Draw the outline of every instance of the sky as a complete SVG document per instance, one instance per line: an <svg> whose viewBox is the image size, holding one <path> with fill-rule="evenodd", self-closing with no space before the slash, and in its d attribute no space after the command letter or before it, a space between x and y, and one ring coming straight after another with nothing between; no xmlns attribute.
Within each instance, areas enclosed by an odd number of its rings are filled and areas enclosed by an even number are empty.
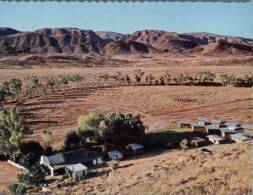
<svg viewBox="0 0 253 195"><path fill-rule="evenodd" d="M229 35L253 38L253 3L211 3L197 2L193 3L189 2L160 2L156 3L152 2L138 3L105 3L73 2L69 3L63 2L11 2L0 2L0 26L14 28L23 31L32 31L36 29L48 27L48 28L59 27L71 27L85 29L90 29L96 31L112 31L125 34L134 32L136 30L151 29L171 31L180 33L187 32L207 32L225 35Z"/></svg>

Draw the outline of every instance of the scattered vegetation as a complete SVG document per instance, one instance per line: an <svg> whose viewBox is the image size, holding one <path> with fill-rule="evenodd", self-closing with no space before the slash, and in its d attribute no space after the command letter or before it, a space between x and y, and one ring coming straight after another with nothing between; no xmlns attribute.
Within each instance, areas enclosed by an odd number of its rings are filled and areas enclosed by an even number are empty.
<svg viewBox="0 0 253 195"><path fill-rule="evenodd" d="M30 129L26 126L25 121L25 116L18 109L14 108L9 110L4 110L0 112L0 154L1 154L5 156L9 156L14 159L18 156L20 152L21 140L25 135L31 134L31 133Z"/></svg>

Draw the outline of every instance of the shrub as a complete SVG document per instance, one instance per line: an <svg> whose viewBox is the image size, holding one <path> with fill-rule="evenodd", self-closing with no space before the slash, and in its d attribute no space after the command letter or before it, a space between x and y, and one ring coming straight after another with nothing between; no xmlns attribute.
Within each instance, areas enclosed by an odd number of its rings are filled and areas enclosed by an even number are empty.
<svg viewBox="0 0 253 195"><path fill-rule="evenodd" d="M26 187L26 188L31 187L37 187L41 186L44 182L45 181L45 177L49 172L48 168L47 168L43 165L41 165L37 163L38 164L33 165L32 167L28 169L28 173L21 174L17 176L18 183Z"/></svg>
<svg viewBox="0 0 253 195"><path fill-rule="evenodd" d="M26 194L27 189L26 188L24 185L18 184L10 184L8 187L8 189L11 195L22 195Z"/></svg>
<svg viewBox="0 0 253 195"><path fill-rule="evenodd" d="M43 143L45 147L45 148L49 148L53 140L53 137L52 132L48 131L43 131L42 135Z"/></svg>
<svg viewBox="0 0 253 195"><path fill-rule="evenodd" d="M71 131L67 133L64 138L64 144L63 149L66 150L67 150L78 147L80 143L80 138L78 134L77 135L76 131Z"/></svg>

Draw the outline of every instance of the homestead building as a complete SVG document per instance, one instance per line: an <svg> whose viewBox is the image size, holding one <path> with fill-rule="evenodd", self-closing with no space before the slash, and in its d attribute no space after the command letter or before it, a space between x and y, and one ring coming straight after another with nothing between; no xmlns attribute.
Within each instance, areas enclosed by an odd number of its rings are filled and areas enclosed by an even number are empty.
<svg viewBox="0 0 253 195"><path fill-rule="evenodd" d="M199 132L206 132L205 124L201 124L195 123L197 124L192 124L192 131Z"/></svg>
<svg viewBox="0 0 253 195"><path fill-rule="evenodd" d="M214 119L210 121L211 125L219 128L222 126L223 123L224 122L218 119Z"/></svg>
<svg viewBox="0 0 253 195"><path fill-rule="evenodd" d="M231 134L230 137L231 140L237 143L241 143L250 139L241 133L237 133L235 134Z"/></svg>
<svg viewBox="0 0 253 195"><path fill-rule="evenodd" d="M183 119L185 120L180 120L178 123L179 128L191 128L191 120Z"/></svg>
<svg viewBox="0 0 253 195"><path fill-rule="evenodd" d="M103 163L103 161L102 157L98 152L88 151L83 148L80 148L80 149L59 153L49 156L44 156L46 155L41 156L40 163L44 165L49 168L51 176L61 175L65 174L66 170L66 168L71 171L72 171L74 176L76 175L80 176L81 175L80 171L83 170L83 174L85 175L86 171L87 171L86 166L93 166L98 165Z"/></svg>
<svg viewBox="0 0 253 195"><path fill-rule="evenodd" d="M207 137L209 141L213 143L214 144L221 144L226 142L227 141L223 138L217 135L208 135Z"/></svg>

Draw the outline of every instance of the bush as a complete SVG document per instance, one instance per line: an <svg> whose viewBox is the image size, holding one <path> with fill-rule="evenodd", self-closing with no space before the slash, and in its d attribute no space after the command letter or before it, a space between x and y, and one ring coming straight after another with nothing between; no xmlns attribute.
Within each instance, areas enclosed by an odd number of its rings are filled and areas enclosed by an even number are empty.
<svg viewBox="0 0 253 195"><path fill-rule="evenodd" d="M80 140L81 142L79 135L75 132L77 131L71 131L67 133L64 138L64 144L63 149L66 150L72 149L78 147L80 143Z"/></svg>
<svg viewBox="0 0 253 195"><path fill-rule="evenodd" d="M37 163L38 164L33 165L32 167L28 169L28 173L21 174L17 176L18 183L19 183L27 188L30 187L38 187L42 185L45 180L45 177L49 172L48 168L43 165L41 165Z"/></svg>
<svg viewBox="0 0 253 195"><path fill-rule="evenodd" d="M41 146L39 142L33 141L29 141L21 144L20 148L20 152L18 157L16 161L21 165L29 169L31 167L38 162L42 154L43 156L44 150L42 146Z"/></svg>
<svg viewBox="0 0 253 195"><path fill-rule="evenodd" d="M8 189L10 193L10 194L15 195L22 195L26 194L27 189L26 188L24 185L18 184L10 184L8 187Z"/></svg>

